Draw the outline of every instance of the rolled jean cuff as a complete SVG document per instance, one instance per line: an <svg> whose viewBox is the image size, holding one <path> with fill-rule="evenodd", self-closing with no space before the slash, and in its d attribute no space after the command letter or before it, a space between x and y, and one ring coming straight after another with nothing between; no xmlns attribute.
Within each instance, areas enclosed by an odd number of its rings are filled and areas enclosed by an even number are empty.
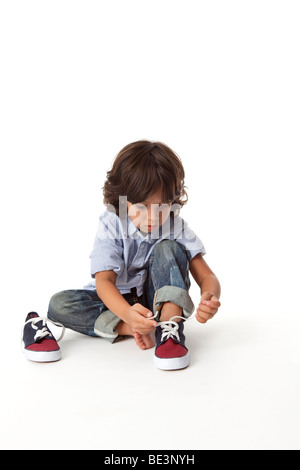
<svg viewBox="0 0 300 470"><path fill-rule="evenodd" d="M121 320L121 319L109 310L107 310L102 312L100 316L97 319L94 326L94 333L99 336L112 343L118 338L118 334L115 328Z"/></svg>
<svg viewBox="0 0 300 470"><path fill-rule="evenodd" d="M158 311L162 308L162 304L165 302L171 302L177 305L183 309L183 316L186 318L190 317L194 311L195 307L193 302L188 292L184 289L179 287L173 286L163 286L162 288L158 289L155 293L154 297L153 304L154 313Z"/></svg>

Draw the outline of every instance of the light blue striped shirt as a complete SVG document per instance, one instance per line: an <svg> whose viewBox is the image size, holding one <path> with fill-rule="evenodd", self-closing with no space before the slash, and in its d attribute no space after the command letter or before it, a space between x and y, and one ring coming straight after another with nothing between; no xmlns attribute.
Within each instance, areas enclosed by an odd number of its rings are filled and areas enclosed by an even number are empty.
<svg viewBox="0 0 300 470"><path fill-rule="evenodd" d="M206 253L203 244L182 218L178 216L173 219L169 217L165 223L154 232L148 234L144 234L133 224L128 215L124 218L120 218L113 212L106 210L100 217L96 236L93 249L90 256L91 262L91 275L93 279L96 273L101 271L112 270L117 274L116 285L121 294L129 293L133 287L137 287L137 296L143 295L143 284L147 278L148 272L149 258L154 247L163 240L168 239L175 240L184 246L189 260L199 253L203 255ZM95 289L95 281L91 281L85 288L90 289Z"/></svg>

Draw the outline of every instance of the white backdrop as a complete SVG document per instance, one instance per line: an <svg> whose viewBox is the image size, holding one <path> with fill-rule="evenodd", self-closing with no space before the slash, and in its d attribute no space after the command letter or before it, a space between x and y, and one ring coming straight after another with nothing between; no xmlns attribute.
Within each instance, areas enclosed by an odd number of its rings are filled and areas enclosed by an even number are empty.
<svg viewBox="0 0 300 470"><path fill-rule="evenodd" d="M34 309L45 316L50 296L58 290L81 287L89 281L89 258L100 213L104 210L101 188L115 156L123 146L137 139L161 140L178 153L185 167L189 201L181 214L202 240L207 250L206 260L220 279L222 287L222 307L218 318L205 329L213 339L215 327L222 338L222 324L227 335L238 323L248 341L247 358L256 357L257 365L263 350L272 361L274 376L284 371L285 388L281 390L274 406L283 420L286 415L286 403L290 402L289 416L298 416L300 348L299 289L299 119L300 99L299 31L300 9L298 1L215 1L186 0L32 1L3 0L0 5L0 25L1 213L2 217L1 234L1 366L6 400L1 422L5 430L4 448L23 447L24 434L14 434L28 397L33 394L40 369L33 369L20 357L19 334L27 312ZM242 438L242 422L230 441L217 434L215 442L201 440L204 447L225 448L245 447L257 423L252 423ZM287 431L285 442L279 432L261 446L276 448L297 446L295 422L278 421ZM71 439L52 440L45 434L44 441L30 446L72 447ZM73 437L74 447L96 447L96 443ZM8 411L17 402L20 406L13 413L15 426L6 431L12 414ZM241 340L232 351L233 357L239 357L243 348ZM22 394L16 377L26 375L27 379ZM195 303L199 301L198 290L194 284L192 290ZM129 445L118 438L111 448ZM55 382L59 365L51 370L51 380ZM180 440L176 446L188 448L189 442ZM71 373L77 366L68 366L66 360L63 367ZM270 397L278 384L270 381ZM148 436L148 447L159 445ZM46 389L40 400L50 400ZM259 335L261 351L254 349ZM133 440L130 448L144 445ZM258 448L259 442L250 441L250 446ZM86 353L84 367L90 360ZM257 381L253 372L252 386ZM87 339L78 336L78 343ZM84 410L80 419L87 419ZM239 364L245 375L249 373ZM252 336L247 336L248 326Z"/></svg>

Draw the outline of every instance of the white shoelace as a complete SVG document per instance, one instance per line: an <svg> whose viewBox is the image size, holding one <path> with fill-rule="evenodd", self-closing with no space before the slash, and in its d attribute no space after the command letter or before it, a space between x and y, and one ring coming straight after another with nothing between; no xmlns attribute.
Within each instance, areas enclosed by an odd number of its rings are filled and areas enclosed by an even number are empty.
<svg viewBox="0 0 300 470"><path fill-rule="evenodd" d="M60 336L56 341L59 342L63 337L65 333L65 327L61 324L53 321L45 317L35 317L26 321L25 324L31 323L32 328L36 330L38 330L37 331L34 337L34 340L45 338L45 337L53 334L48 330L47 329L46 325L48 321L49 322L56 326L57 326L62 328L62 332ZM41 322L42 320L42 328L36 325L36 323Z"/></svg>
<svg viewBox="0 0 300 470"><path fill-rule="evenodd" d="M157 326L160 326L162 329L161 342L164 338L168 339L172 337L172 336L176 338L179 342L180 341L179 334L178 329L179 331L179 323L173 320L176 318L184 320L185 322L190 320L195 317L195 314L194 314L187 318L180 316L174 316L169 319L171 320L164 321L160 321ZM156 319L156 318L160 311L156 311L153 317L149 318L152 319Z"/></svg>
<svg viewBox="0 0 300 470"><path fill-rule="evenodd" d="M163 322L160 322L159 326L161 326L162 330L161 341L166 340L172 337L175 337L179 342L180 340L178 331L179 327L179 323L171 320ZM171 317L174 318L176 317Z"/></svg>

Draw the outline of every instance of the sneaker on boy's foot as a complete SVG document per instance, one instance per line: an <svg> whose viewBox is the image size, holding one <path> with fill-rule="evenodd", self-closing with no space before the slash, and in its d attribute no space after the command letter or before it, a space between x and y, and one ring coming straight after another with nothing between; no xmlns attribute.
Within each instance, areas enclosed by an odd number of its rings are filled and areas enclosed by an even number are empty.
<svg viewBox="0 0 300 470"><path fill-rule="evenodd" d="M26 318L23 333L22 346L23 344L23 351L27 359L37 362L49 362L61 360L61 351L54 336L48 328L46 322L51 321L48 319L40 316L35 312L29 312ZM63 330L61 336L58 341L63 337L65 329L63 325L52 322L56 325L63 327Z"/></svg>
<svg viewBox="0 0 300 470"><path fill-rule="evenodd" d="M185 337L183 333L183 321L175 322L172 318L168 321L159 322L155 332L156 342L156 347L154 357L154 363L159 369L166 370L174 370L186 368L190 362L190 356L188 350L185 346Z"/></svg>

